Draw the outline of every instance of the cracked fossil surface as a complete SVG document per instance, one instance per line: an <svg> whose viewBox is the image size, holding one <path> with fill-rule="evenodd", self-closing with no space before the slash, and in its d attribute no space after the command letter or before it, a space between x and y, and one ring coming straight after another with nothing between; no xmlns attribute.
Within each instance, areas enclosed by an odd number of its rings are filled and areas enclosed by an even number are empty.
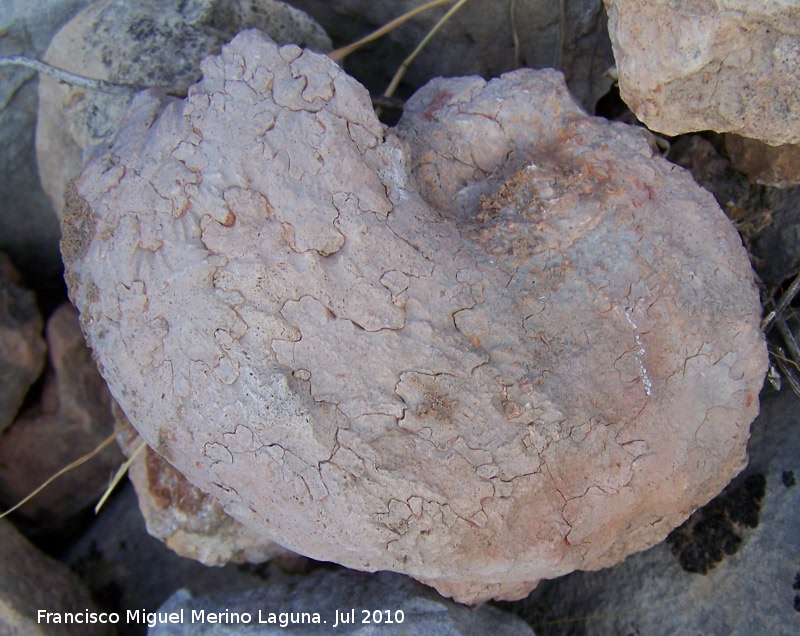
<svg viewBox="0 0 800 636"><path fill-rule="evenodd" d="M558 72L519 70L489 82L473 77L432 81L411 99L397 128L387 130L377 121L366 90L326 58L248 31L202 64L204 77L182 101L147 92L136 96L111 149L88 164L67 194L62 243L71 295L111 392L144 439L201 489L218 497L229 514L295 552L361 569L403 571L464 602L523 597L541 579L610 565L655 543L721 490L746 462L745 446L768 359L759 325L760 305L746 253L736 232L715 203L684 171L654 154L642 130L587 116L571 98Z"/></svg>

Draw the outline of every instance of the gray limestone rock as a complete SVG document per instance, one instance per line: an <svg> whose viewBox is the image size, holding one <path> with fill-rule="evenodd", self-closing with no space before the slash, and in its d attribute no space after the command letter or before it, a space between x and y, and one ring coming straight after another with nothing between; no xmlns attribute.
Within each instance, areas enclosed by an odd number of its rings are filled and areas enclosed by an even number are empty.
<svg viewBox="0 0 800 636"><path fill-rule="evenodd" d="M75 635L108 636L116 632L111 624L64 624L64 614L70 612L85 616L85 612L99 612L86 588L69 568L39 551L6 520L0 520L0 621L0 634L12 636L71 636ZM40 621L39 610L44 610L59 615L62 623Z"/></svg>
<svg viewBox="0 0 800 636"><path fill-rule="evenodd" d="M800 77L800 0L605 0L609 18L609 31L617 64L621 96L638 118L653 130L671 135L704 130L731 132L775 145L800 143L800 93L797 88Z"/></svg>
<svg viewBox="0 0 800 636"><path fill-rule="evenodd" d="M293 634L304 635L337 633L361 636L388 636L423 633L427 636L476 636L483 633L498 636L532 636L533 632L522 620L492 607L471 609L442 598L431 590L406 577L384 571L372 575L353 571L341 570L336 572L318 571L304 577L271 582L262 589L235 594L225 594L194 598L184 590L177 592L157 611L160 616L183 610L184 621L180 624L162 623L148 629L148 636L182 636L197 633L198 625L190 622L194 612L216 613L225 611L251 617L249 624L241 623L202 624L203 633L212 636L229 636L248 634L263 636L283 634L287 629Z"/></svg>
<svg viewBox="0 0 800 636"><path fill-rule="evenodd" d="M128 481L123 481L87 529L63 554L63 561L81 577L99 604L108 610L119 612L124 619L117 629L119 636L140 636L146 632L145 623L125 623L126 612L146 609L153 612L179 589L185 588L198 595L209 595L224 590L229 593L263 587L271 578L271 566L241 566L231 563L222 567L208 567L195 560L181 557L147 532L134 489Z"/></svg>
<svg viewBox="0 0 800 636"><path fill-rule="evenodd" d="M145 0L134 3L100 0L79 13L56 34L45 56L45 60L61 68L87 77L133 86L159 86L180 94L199 78L199 63L207 55L218 52L220 46L242 29L257 27L281 42L291 42L322 51L329 50L330 41L320 26L299 11L277 0L242 1L231 3L226 0ZM40 81L40 101L36 138L36 148L41 181L54 208L60 216L66 182L78 175L84 162L97 149L103 150L109 145L130 102L131 95L108 94L68 85L44 76Z"/></svg>
<svg viewBox="0 0 800 636"><path fill-rule="evenodd" d="M69 194L62 244L71 296L80 309L82 325L115 398L146 442L196 485L222 502L227 513L297 553L370 571L389 569L407 573L464 602L524 596L537 582L575 569L602 569L661 540L740 471L766 365L759 299L741 240L710 194L697 186L688 173L655 155L642 131L585 115L554 71L521 70L488 82L476 77L434 81L416 93L397 128L387 132L375 117L367 92L326 57L247 31L203 64L204 79L182 101L144 92L135 98L112 148L89 163Z"/></svg>
<svg viewBox="0 0 800 636"><path fill-rule="evenodd" d="M9 254L28 280L38 286L61 276L61 262L58 250L59 232L58 220L40 184L36 163L34 140L38 102L37 91L38 84L34 71L25 68L8 66L0 71L0 171L3 177L0 181L0 250ZM54 33L92 0L4 0L0 12L0 56L23 55L42 58Z"/></svg>

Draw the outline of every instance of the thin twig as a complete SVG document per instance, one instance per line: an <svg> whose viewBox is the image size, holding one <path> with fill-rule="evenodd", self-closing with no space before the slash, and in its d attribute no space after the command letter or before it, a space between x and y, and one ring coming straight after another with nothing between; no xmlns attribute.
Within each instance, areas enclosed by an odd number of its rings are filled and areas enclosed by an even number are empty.
<svg viewBox="0 0 800 636"><path fill-rule="evenodd" d="M135 91L142 90L143 87L115 84L102 80L88 78L58 68L33 58L18 55L7 57L0 57L0 66L14 65L29 68L71 85L112 94L129 94Z"/></svg>
<svg viewBox="0 0 800 636"><path fill-rule="evenodd" d="M560 17L559 15L560 26L559 43L558 52L554 68L561 70L563 66L563 59L564 47L566 39L566 32L567 28L565 2L564 0L559 0Z"/></svg>
<svg viewBox="0 0 800 636"><path fill-rule="evenodd" d="M800 381L794 373L790 365L787 361L786 355L782 348L778 346L776 349L777 355L773 355L773 358L779 367L781 372L789 384L796 396L800 398Z"/></svg>
<svg viewBox="0 0 800 636"><path fill-rule="evenodd" d="M385 96L371 93L371 100L374 107L379 108L383 108L399 110L403 110L405 106L405 101L401 99L389 97L383 97Z"/></svg>
<svg viewBox="0 0 800 636"><path fill-rule="evenodd" d="M522 62L520 52L520 43L516 20L516 0L511 0L510 7L510 24L512 39L514 50L514 64L515 68L519 68L522 66Z"/></svg>
<svg viewBox="0 0 800 636"><path fill-rule="evenodd" d="M109 485L101 498L95 507L95 514L98 514L100 510L123 477L138 456L146 446L146 444L143 440L141 443L133 453L119 468L110 482Z"/></svg>
<svg viewBox="0 0 800 636"><path fill-rule="evenodd" d="M361 39L344 47L342 47L328 54L328 57L338 62L362 46L383 36L417 15L432 8L443 5L455 3L457 0L432 0L432 1L411 10L393 20Z"/></svg>
<svg viewBox="0 0 800 636"><path fill-rule="evenodd" d="M776 315L774 323L778 329L795 364L800 366L800 348L791 330L782 315Z"/></svg>
<svg viewBox="0 0 800 636"><path fill-rule="evenodd" d="M124 428L114 432L90 452L84 455L63 468L49 478L42 484L18 503L8 510L0 515L0 519L10 514L25 504L37 495L57 479L67 473L93 458L113 442L117 435L124 430Z"/></svg>
<svg viewBox="0 0 800 636"><path fill-rule="evenodd" d="M761 324L762 331L767 331L770 327L776 316L781 314L789 305L794 299L800 291L800 276L798 274L785 293L781 297L774 310L770 311L768 315L764 319Z"/></svg>
<svg viewBox="0 0 800 636"><path fill-rule="evenodd" d="M407 69L418 55L442 27L468 0L458 0L444 15L428 33L425 37L415 49L403 62L398 69L388 87L384 93L384 97L392 97Z"/></svg>
<svg viewBox="0 0 800 636"><path fill-rule="evenodd" d="M776 360L780 357L783 362L793 368L800 373L800 364L786 356L786 354L783 349L780 345L776 345L773 347L768 347L768 351L770 356L770 360Z"/></svg>

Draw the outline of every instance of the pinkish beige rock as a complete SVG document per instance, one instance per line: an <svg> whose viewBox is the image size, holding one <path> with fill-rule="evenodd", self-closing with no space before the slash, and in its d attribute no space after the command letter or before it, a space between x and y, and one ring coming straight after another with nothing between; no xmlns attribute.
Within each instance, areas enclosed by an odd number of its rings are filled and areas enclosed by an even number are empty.
<svg viewBox="0 0 800 636"><path fill-rule="evenodd" d="M321 51L330 50L330 40L321 27L300 11L278 0L200 0L189 3L177 3L170 0L140 0L134 3L100 0L80 12L55 35L45 55L45 60L61 68L87 77L134 86L162 86L180 93L199 78L198 65L205 56L217 52L223 43L245 28L260 28L280 42L293 42ZM109 145L130 102L131 95L108 94L66 84L42 75L40 79L36 148L41 182L56 212L62 213L65 184L78 175L85 161L97 147L104 148Z"/></svg>
<svg viewBox="0 0 800 636"><path fill-rule="evenodd" d="M605 0L609 18L609 31L617 64L621 96L631 109L650 129L670 135L705 130L734 133L773 145L800 143L800 41L800 0Z"/></svg>
<svg viewBox="0 0 800 636"><path fill-rule="evenodd" d="M390 569L410 574L465 602L522 596L543 578L610 565L655 543L723 488L746 463L745 448L767 362L758 295L740 239L709 193L698 187L688 173L655 155L638 129L586 116L570 97L558 72L522 70L488 82L476 77L432 81L412 98L397 129L386 131L374 115L367 92L327 58L291 46L281 47L250 30L203 64L204 78L183 102L149 93L137 95L113 147L88 165L68 196L62 245L71 295L111 391L144 439L197 486L219 499L229 514L295 552L365 570Z"/></svg>
<svg viewBox="0 0 800 636"><path fill-rule="evenodd" d="M16 503L65 466L92 450L113 432L114 424L110 409L110 395L86 345L78 321L77 311L70 303L63 303L49 319L46 329L50 365L46 372L40 399L21 414L0 439L0 500L9 505ZM52 529L96 501L105 489L109 478L124 459L112 444L91 461L64 475L17 512L26 523L37 529Z"/></svg>
<svg viewBox="0 0 800 636"><path fill-rule="evenodd" d="M128 475L136 491L140 509L145 519L148 533L161 541L180 556L194 559L210 566L220 566L229 562L242 563L261 563L278 556L286 556L292 554L254 530L246 527L225 513L220 503L213 497L202 492L146 444L128 470ZM129 422L119 407L114 403L114 412L117 423L125 427L128 433L124 434L123 452L130 458L144 442L127 426Z"/></svg>
<svg viewBox="0 0 800 636"><path fill-rule="evenodd" d="M30 388L39 376L44 365L46 345L41 333L43 323L38 311L34 294L22 288L20 278L7 256L0 252L0 434L12 423Z"/></svg>
<svg viewBox="0 0 800 636"><path fill-rule="evenodd" d="M730 134L725 136L725 146L734 167L747 175L749 180L753 183L778 187L788 187L800 184L800 144L792 144L777 146L771 146L757 140Z"/></svg>

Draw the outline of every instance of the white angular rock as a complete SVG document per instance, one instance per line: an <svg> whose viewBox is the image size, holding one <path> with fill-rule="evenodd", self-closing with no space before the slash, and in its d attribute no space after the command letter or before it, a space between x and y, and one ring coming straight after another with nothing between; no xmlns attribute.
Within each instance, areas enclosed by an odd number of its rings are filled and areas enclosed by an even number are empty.
<svg viewBox="0 0 800 636"><path fill-rule="evenodd" d="M800 143L800 13L800 0L605 0L609 18L609 31L617 64L621 96L638 118L653 130L670 135L705 130L734 133L775 145Z"/></svg>
<svg viewBox="0 0 800 636"><path fill-rule="evenodd" d="M184 101L137 95L113 147L88 165L68 197L62 246L70 291L89 341L115 397L145 440L200 488L218 498L232 516L301 554L366 570L390 569L410 574L465 602L524 595L540 579L609 565L656 542L722 489L745 464L745 444L767 363L759 322L761 307L742 242L714 201L686 172L655 155L641 131L585 115L571 98L558 72L521 70L488 83L477 77L433 81L409 101L401 125L388 134L375 117L366 91L324 56L276 44L250 30L203 64L204 77Z"/></svg>

